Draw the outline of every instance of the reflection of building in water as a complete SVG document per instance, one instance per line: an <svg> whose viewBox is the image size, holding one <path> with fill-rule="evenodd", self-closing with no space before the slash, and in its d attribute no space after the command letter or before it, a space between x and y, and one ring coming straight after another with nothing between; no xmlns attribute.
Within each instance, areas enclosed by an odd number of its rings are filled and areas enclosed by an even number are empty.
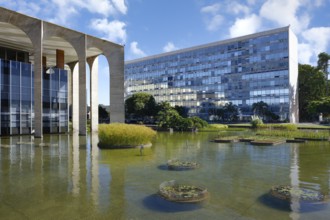
<svg viewBox="0 0 330 220"><path fill-rule="evenodd" d="M291 160L290 175L290 179L292 188L296 190L299 189L300 184L299 177L299 149L297 146L293 146L291 149L292 156ZM297 196L293 195L291 201L291 208L292 212L290 214L291 219L295 220L300 218L299 217L300 203L299 196Z"/></svg>

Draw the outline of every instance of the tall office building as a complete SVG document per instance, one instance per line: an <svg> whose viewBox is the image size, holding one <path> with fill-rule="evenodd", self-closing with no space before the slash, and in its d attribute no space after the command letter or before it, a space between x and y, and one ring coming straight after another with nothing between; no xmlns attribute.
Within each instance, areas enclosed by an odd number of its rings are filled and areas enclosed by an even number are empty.
<svg viewBox="0 0 330 220"><path fill-rule="evenodd" d="M167 101L173 106L184 106L189 108L189 115L198 115L205 119L210 119L210 110L217 108L231 102L240 108L240 118L249 118L252 114L252 104L262 101L268 104L271 111L279 116L281 120L288 120L294 123L298 121L298 107L297 84L298 73L297 50L297 39L289 26L258 33L189 48L129 61L125 63L125 97L138 92L146 92L152 94L158 102Z"/></svg>

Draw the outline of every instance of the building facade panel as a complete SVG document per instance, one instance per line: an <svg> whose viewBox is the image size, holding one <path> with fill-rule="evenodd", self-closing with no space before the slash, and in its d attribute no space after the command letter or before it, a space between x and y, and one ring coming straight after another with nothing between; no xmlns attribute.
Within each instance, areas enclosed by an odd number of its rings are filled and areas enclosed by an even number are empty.
<svg viewBox="0 0 330 220"><path fill-rule="evenodd" d="M153 95L158 102L167 101L173 106L185 106L189 108L189 114L201 116L206 119L210 119L210 113L212 109L217 108L231 102L239 107L241 118L246 118L253 114L251 107L253 103L261 101L267 103L273 112L280 116L281 120L296 121L289 112L297 110L290 108L291 93L290 84L297 81L297 73L292 73L298 69L289 68L289 62L292 67L297 64L297 60L291 60L289 52L289 27L278 29L195 47L126 62L125 67L125 75L126 97L137 92L147 92Z"/></svg>
<svg viewBox="0 0 330 220"><path fill-rule="evenodd" d="M21 62L14 60L8 60L0 59L0 87L1 91L0 98L1 102L0 105L1 119L0 121L1 131L0 135L9 135L32 134L34 130L34 86L33 82L34 78L33 66L29 63ZM52 68L43 72L43 129L45 133L51 133L68 132L68 125L67 72L66 70Z"/></svg>

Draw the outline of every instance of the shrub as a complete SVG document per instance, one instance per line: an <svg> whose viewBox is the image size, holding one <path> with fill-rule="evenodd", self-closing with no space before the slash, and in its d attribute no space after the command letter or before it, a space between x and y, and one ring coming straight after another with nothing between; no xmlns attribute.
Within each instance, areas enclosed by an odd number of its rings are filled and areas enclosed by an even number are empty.
<svg viewBox="0 0 330 220"><path fill-rule="evenodd" d="M206 121L201 119L201 118L195 116L190 118L191 119L193 123L193 127L200 129L208 126L208 123Z"/></svg>
<svg viewBox="0 0 330 220"><path fill-rule="evenodd" d="M99 146L112 147L121 147L136 146L150 143L152 139L156 134L156 132L150 128L140 125L135 125L119 123L114 123L112 124L105 124L99 125Z"/></svg>
<svg viewBox="0 0 330 220"><path fill-rule="evenodd" d="M212 132L222 130L226 130L228 129L228 125L220 124L209 124L207 127L200 129L200 131L209 132L209 131Z"/></svg>
<svg viewBox="0 0 330 220"><path fill-rule="evenodd" d="M262 118L261 120L258 116L253 115L252 117L251 115L251 123L250 121L252 128L256 128L260 126L260 125L264 125L263 124Z"/></svg>

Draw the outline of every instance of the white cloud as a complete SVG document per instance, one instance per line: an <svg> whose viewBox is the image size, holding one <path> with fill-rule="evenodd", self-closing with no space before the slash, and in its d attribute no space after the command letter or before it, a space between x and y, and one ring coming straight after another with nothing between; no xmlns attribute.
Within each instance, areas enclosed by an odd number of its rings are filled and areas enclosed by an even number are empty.
<svg viewBox="0 0 330 220"><path fill-rule="evenodd" d="M206 6L201 9L201 13L203 13L205 17L204 20L205 20L206 28L206 29L210 31L217 31L223 22L223 16L219 14L220 8L220 4L218 3L212 5Z"/></svg>
<svg viewBox="0 0 330 220"><path fill-rule="evenodd" d="M327 51L327 49L330 44L330 27L315 27L307 30L303 32L302 33L301 35L304 41L304 43L300 43L298 48L299 52L299 62L304 63L315 65L316 60L319 53Z"/></svg>
<svg viewBox="0 0 330 220"><path fill-rule="evenodd" d="M127 7L125 3L125 0L112 0L113 2L113 3L117 9L118 10L123 14L126 14L127 12Z"/></svg>
<svg viewBox="0 0 330 220"><path fill-rule="evenodd" d="M235 23L230 27L230 37L234 37L241 36L254 33L258 31L261 26L261 20L257 15L253 14L251 15L241 19L240 18L236 19Z"/></svg>
<svg viewBox="0 0 330 220"><path fill-rule="evenodd" d="M241 13L246 14L244 15L248 15L250 12L250 10L248 6L244 5L234 1L232 1L227 5L227 9L229 12L234 14L237 15Z"/></svg>
<svg viewBox="0 0 330 220"><path fill-rule="evenodd" d="M172 42L168 42L163 48L163 51L165 52L169 52L180 49L176 47Z"/></svg>
<svg viewBox="0 0 330 220"><path fill-rule="evenodd" d="M220 15L216 15L212 17L209 21L207 25L207 30L211 31L215 31L218 30L223 21L223 17Z"/></svg>
<svg viewBox="0 0 330 220"><path fill-rule="evenodd" d="M309 25L310 19L309 15L306 13L299 16L297 14L298 10L302 5L302 0L267 0L262 6L260 12L260 16L276 23L281 26L285 26L290 25L296 34L298 34L302 31L306 29Z"/></svg>
<svg viewBox="0 0 330 220"><path fill-rule="evenodd" d="M101 16L108 17L114 15L118 13L125 14L127 13L127 7L124 0L92 0L94 1L86 0L50 0L52 3L39 1L38 3L39 5L43 4L43 8L45 8L48 10L48 14L44 13L49 19L52 22L60 24L67 26L70 26L70 22L68 25L68 21L75 15L77 15L79 10L87 10L89 13L94 14L103 15ZM19 4L22 2L18 0Z"/></svg>
<svg viewBox="0 0 330 220"><path fill-rule="evenodd" d="M138 42L134 41L132 43L131 41L130 48L131 52L136 56L137 56L141 57L146 56L145 52L143 51L139 48L138 47Z"/></svg>
<svg viewBox="0 0 330 220"><path fill-rule="evenodd" d="M105 18L103 19L93 19L90 26L91 26L92 29L96 30L105 35L105 38L111 41L119 43L125 43L126 41L127 36L126 33L126 28L125 30L126 25L125 23L117 20L110 21L110 22Z"/></svg>
<svg viewBox="0 0 330 220"><path fill-rule="evenodd" d="M217 14L220 9L220 4L218 3L215 4L203 7L201 10L202 13L209 13L214 15Z"/></svg>

